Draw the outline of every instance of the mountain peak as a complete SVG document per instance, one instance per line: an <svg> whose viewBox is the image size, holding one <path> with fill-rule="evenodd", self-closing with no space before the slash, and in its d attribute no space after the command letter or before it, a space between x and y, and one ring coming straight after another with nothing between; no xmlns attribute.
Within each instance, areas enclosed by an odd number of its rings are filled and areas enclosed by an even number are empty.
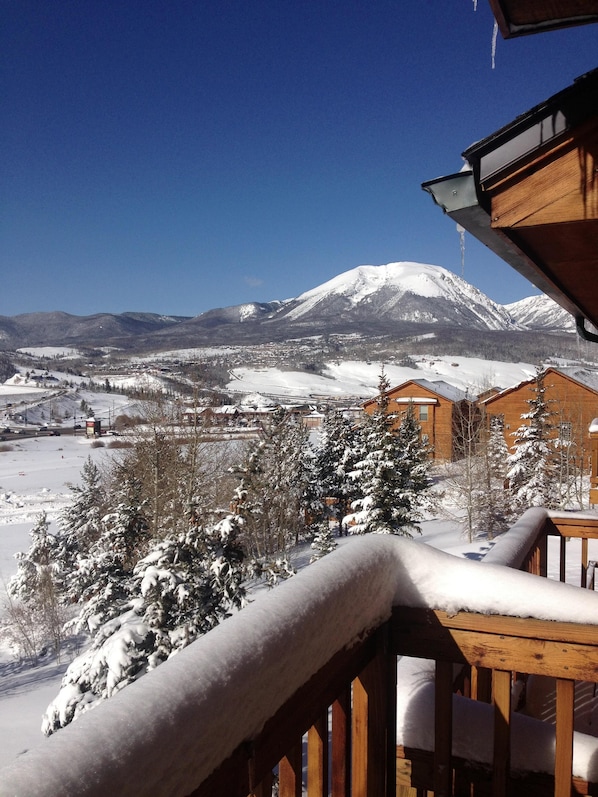
<svg viewBox="0 0 598 797"><path fill-rule="evenodd" d="M474 328L499 329L513 329L513 322L505 310L459 276L440 266L407 261L401 261L378 266L362 265L343 273L297 297L283 312L285 319L296 321L310 317L333 313L345 315L349 313L357 317L367 314L374 316L377 321L393 321L470 326Z"/></svg>

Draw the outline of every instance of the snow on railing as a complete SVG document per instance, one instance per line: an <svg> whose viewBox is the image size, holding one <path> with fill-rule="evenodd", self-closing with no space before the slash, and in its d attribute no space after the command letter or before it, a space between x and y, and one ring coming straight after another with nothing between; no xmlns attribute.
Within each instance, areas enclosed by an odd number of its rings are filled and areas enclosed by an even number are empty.
<svg viewBox="0 0 598 797"><path fill-rule="evenodd" d="M162 665L19 758L0 773L0 795L121 795L187 795L242 743L255 737L270 717L337 652L349 647L390 618L393 606L440 609L449 612L466 611L521 616L522 606L529 617L598 625L598 594L500 566L460 559L417 542L385 535L369 535L352 540L262 597Z"/></svg>
<svg viewBox="0 0 598 797"><path fill-rule="evenodd" d="M541 534L549 515L547 509L536 507L528 509L510 528L508 532L497 539L495 544L485 556L483 561L485 562L517 569L521 567L531 549Z"/></svg>
<svg viewBox="0 0 598 797"><path fill-rule="evenodd" d="M435 694L434 661L412 658L404 658L400 661L398 679L401 686L397 702L397 745L433 752L435 743L434 712ZM491 704L454 694L452 700L454 734L453 733L452 755L492 768L493 748L494 708ZM556 727L554 723L513 711L511 718L511 768L517 772L538 772L550 774L554 772ZM574 775L592 783L598 782L598 738L576 731L572 734L573 748L572 771Z"/></svg>

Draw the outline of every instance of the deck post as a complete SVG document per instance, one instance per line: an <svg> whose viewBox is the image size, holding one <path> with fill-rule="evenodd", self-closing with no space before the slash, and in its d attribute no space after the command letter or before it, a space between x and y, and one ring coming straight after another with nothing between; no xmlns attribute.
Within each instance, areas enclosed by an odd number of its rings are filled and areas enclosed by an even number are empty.
<svg viewBox="0 0 598 797"><path fill-rule="evenodd" d="M450 662L442 661L436 661L435 694L435 720L434 777L434 797L450 797L452 793L452 709L453 687L453 666Z"/></svg>
<svg viewBox="0 0 598 797"><path fill-rule="evenodd" d="M308 768L307 783L308 797L328 797L328 713L327 709L308 731L307 752L308 750L307 761Z"/></svg>
<svg viewBox="0 0 598 797"><path fill-rule="evenodd" d="M331 765L332 780L331 787L331 797L350 797L351 789L351 690L349 685L337 698L332 706Z"/></svg>
<svg viewBox="0 0 598 797"><path fill-rule="evenodd" d="M511 672L494 669L493 674L494 731L493 791L493 797L507 797L510 771L510 712L511 690Z"/></svg>
<svg viewBox="0 0 598 797"><path fill-rule="evenodd" d="M392 797L396 792L396 688L392 693L389 686L393 681L396 685L396 656L390 654L388 643L388 628L378 635L376 655L353 682L353 710L352 721L353 735L352 758L352 797Z"/></svg>
<svg viewBox="0 0 598 797"><path fill-rule="evenodd" d="M279 793L280 797L302 797L302 740L300 739L280 762L279 767Z"/></svg>
<svg viewBox="0 0 598 797"><path fill-rule="evenodd" d="M568 679L558 678L556 682L556 734L555 757L555 797L570 797L571 791L573 748L574 700L574 693L575 681Z"/></svg>

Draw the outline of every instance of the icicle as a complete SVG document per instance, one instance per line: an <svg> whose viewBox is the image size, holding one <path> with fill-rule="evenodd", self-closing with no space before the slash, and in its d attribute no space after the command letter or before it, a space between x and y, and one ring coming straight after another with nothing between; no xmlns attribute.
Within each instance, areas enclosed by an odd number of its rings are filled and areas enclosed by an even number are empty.
<svg viewBox="0 0 598 797"><path fill-rule="evenodd" d="M465 230L460 224L456 224L456 228L460 238L461 267L461 275L464 279L465 254Z"/></svg>
<svg viewBox="0 0 598 797"><path fill-rule="evenodd" d="M492 38L491 53L491 57L492 69L495 69L495 63L497 42L498 30L498 24L496 20L494 22Z"/></svg>

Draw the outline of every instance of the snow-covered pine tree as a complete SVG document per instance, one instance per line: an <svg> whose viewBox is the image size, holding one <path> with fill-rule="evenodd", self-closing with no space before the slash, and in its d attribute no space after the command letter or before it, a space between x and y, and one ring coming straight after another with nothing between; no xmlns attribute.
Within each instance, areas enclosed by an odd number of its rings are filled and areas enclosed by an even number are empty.
<svg viewBox="0 0 598 797"><path fill-rule="evenodd" d="M329 508L329 512L337 520L339 533L343 531L342 520L347 513L351 503L358 496L355 482L349 475L354 471L357 453L356 449L358 434L352 423L340 410L332 409L327 412L323 421L321 432L315 454L314 474L322 499L332 499L334 503Z"/></svg>
<svg viewBox="0 0 598 797"><path fill-rule="evenodd" d="M490 539L506 530L513 517L509 491L505 487L507 476L508 449L505 441L502 422L496 418L490 418L489 424L484 424L481 453L482 463L482 493L480 497L479 516L478 521L479 529L484 531Z"/></svg>
<svg viewBox="0 0 598 797"><path fill-rule="evenodd" d="M102 532L102 518L105 513L105 493L101 485L101 475L99 469L89 456L83 466L81 473L81 483L77 485L69 485L73 499L59 515L58 524L60 531L58 539L60 549L58 557L61 570L67 577L75 569L77 557L86 557L91 546L98 540Z"/></svg>
<svg viewBox="0 0 598 797"><path fill-rule="evenodd" d="M402 455L401 465L403 477L408 496L410 512L412 521L418 521L422 519L424 511L433 509L433 501L430 493L431 479L430 473L432 464L431 455L431 448L422 435L421 427L416 417L413 403L409 402L406 410L402 413L399 426L396 432L397 440L397 446Z"/></svg>
<svg viewBox="0 0 598 797"><path fill-rule="evenodd" d="M404 448L393 428L396 415L390 412L388 395L389 383L383 370L379 382L375 409L364 421L361 435L362 445L361 456L352 474L359 488L360 497L352 502L353 512L343 520L352 534L382 533L412 536L412 531L419 530L414 516L413 493L407 474L408 470Z"/></svg>
<svg viewBox="0 0 598 797"><path fill-rule="evenodd" d="M507 477L510 483L511 496L516 508L524 508L532 506L557 507L559 502L555 466L555 453L552 435L552 413L545 395L545 371L538 367L531 389L532 397L528 400L529 410L520 417L525 421L513 434L514 442L507 462L508 466Z"/></svg>
<svg viewBox="0 0 598 797"><path fill-rule="evenodd" d="M298 543L307 526L306 515L311 499L311 454L308 444L308 434L303 424L281 408L273 413L269 423L265 426L259 441L249 451L244 462L238 469L242 478L235 495L236 511L243 521L243 542L249 557L259 562L286 555L291 546Z"/></svg>
<svg viewBox="0 0 598 797"><path fill-rule="evenodd" d="M46 513L42 511L30 533L31 543L27 551L15 554L18 561L17 572L12 576L7 585L7 592L9 600L8 613L16 627L12 629L11 635L18 641L19 633L19 624L22 624L21 635L29 634L29 640L23 640L30 655L36 655L40 651L35 649L44 644L51 644L55 654L59 659L61 644L65 637L63 627L67 618L61 603L62 580L58 559L60 544L56 536L49 531L49 523ZM38 640L36 644L29 644L32 639Z"/></svg>
<svg viewBox="0 0 598 797"><path fill-rule="evenodd" d="M318 525L311 545L312 553L310 559L310 563L316 561L332 551L338 546L327 518L324 518Z"/></svg>
<svg viewBox="0 0 598 797"><path fill-rule="evenodd" d="M134 497L137 492L134 479L122 485L121 495L114 498L119 502L114 510L102 518L100 536L87 551L77 557L76 566L70 573L66 583L66 593L72 601L80 605L79 613L69 622L69 627L78 632L94 634L99 626L121 613L123 604L130 598L133 571L136 564L147 552L150 544L148 523L145 517L143 500Z"/></svg>
<svg viewBox="0 0 598 797"><path fill-rule="evenodd" d="M236 518L229 516L211 525L190 527L186 533L178 533L156 542L146 556L137 562L127 587L128 596L115 603L119 612L104 613L104 621L95 627L90 648L70 664L63 679L60 692L47 709L43 719L42 730L48 736L160 664L222 621L235 608L240 608L244 602L242 554L238 541L239 524Z"/></svg>

